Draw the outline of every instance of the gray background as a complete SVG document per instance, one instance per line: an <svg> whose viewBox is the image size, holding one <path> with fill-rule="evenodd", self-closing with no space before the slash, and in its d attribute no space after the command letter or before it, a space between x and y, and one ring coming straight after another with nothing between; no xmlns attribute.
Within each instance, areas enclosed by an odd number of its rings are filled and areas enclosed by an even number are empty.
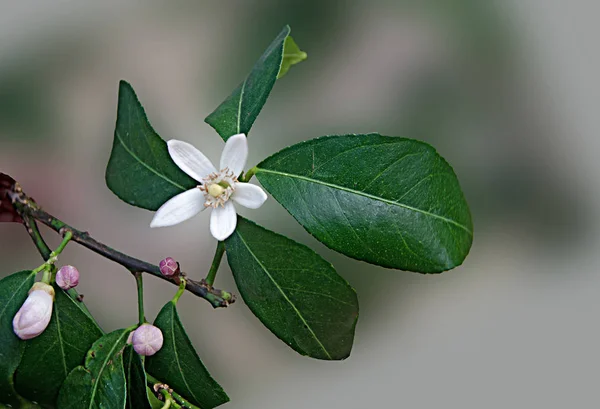
<svg viewBox="0 0 600 409"><path fill-rule="evenodd" d="M259 223L319 250L358 291L362 312L351 357L343 362L323 362L301 357L270 334L240 301L230 308L214 311L207 303L188 294L181 301L180 314L203 361L233 399L228 408L361 408L377 406L413 408L597 408L600 287L597 216L600 204L597 122L600 62L596 2L583 0L427 1L262 1L144 2L108 0L100 2L0 1L0 170L12 175L45 209L118 249L156 263L166 255L178 259L194 279L204 277L216 245L208 232L208 214L170 229L149 230L152 213L122 204L104 185L104 171L112 143L119 79L126 79L133 84L155 128L164 138L189 140L216 161L222 148L221 140L203 120L241 81L259 55L286 22L292 26L293 36L310 57L279 81L251 133L249 165L290 144L325 134L372 132L423 139L433 144L454 166L474 213L475 243L464 265L443 275L427 276L378 268L337 255L315 241L271 198L259 211L243 212ZM78 266L82 274L80 289L105 330L128 326L136 321L135 283L124 269L71 244L59 261ZM20 225L0 225L0 276L39 265L40 259ZM146 279L148 317L153 318L175 290L158 279ZM224 262L216 285L236 291L228 267ZM58 239L48 232L49 241L56 246Z"/></svg>

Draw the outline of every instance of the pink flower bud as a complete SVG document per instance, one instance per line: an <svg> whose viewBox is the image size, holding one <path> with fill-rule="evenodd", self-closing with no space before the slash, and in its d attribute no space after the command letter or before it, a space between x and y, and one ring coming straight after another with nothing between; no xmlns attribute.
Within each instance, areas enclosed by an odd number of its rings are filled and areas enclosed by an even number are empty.
<svg viewBox="0 0 600 409"><path fill-rule="evenodd" d="M50 285L39 282L34 284L29 293L28 297L14 317L13 322L13 329L15 334L22 340L27 340L36 337L42 333L48 325L51 318L54 298L54 289Z"/></svg>
<svg viewBox="0 0 600 409"><path fill-rule="evenodd" d="M179 273L179 266L177 262L172 258L168 257L160 261L159 266L161 273L165 276L169 277L180 274Z"/></svg>
<svg viewBox="0 0 600 409"><path fill-rule="evenodd" d="M133 332L132 342L135 350L138 354L145 356L149 356L153 355L160 350L163 344L163 336L160 329L150 324L143 324Z"/></svg>
<svg viewBox="0 0 600 409"><path fill-rule="evenodd" d="M79 282L79 272L75 267L68 265L61 267L58 271L56 275L56 284L61 288L66 291L77 286Z"/></svg>

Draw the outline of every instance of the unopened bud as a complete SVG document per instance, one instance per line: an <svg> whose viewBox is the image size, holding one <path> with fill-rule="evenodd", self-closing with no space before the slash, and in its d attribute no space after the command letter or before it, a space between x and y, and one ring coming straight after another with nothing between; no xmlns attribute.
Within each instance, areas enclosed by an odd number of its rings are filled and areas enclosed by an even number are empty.
<svg viewBox="0 0 600 409"><path fill-rule="evenodd" d="M66 291L77 286L79 282L79 272L75 267L68 265L61 267L58 271L56 275L56 284L61 288Z"/></svg>
<svg viewBox="0 0 600 409"><path fill-rule="evenodd" d="M179 266L177 262L172 258L168 257L160 261L159 266L161 273L165 276L169 277L174 276L179 274Z"/></svg>
<svg viewBox="0 0 600 409"><path fill-rule="evenodd" d="M132 341L134 349L139 355L145 356L149 356L153 355L160 350L163 344L163 336L160 329L150 324L143 324L133 332Z"/></svg>
<svg viewBox="0 0 600 409"><path fill-rule="evenodd" d="M49 285L41 282L37 282L32 286L28 297L14 317L13 322L13 331L21 340L27 340L36 337L42 333L48 325L52 315L52 310L54 298L54 289Z"/></svg>

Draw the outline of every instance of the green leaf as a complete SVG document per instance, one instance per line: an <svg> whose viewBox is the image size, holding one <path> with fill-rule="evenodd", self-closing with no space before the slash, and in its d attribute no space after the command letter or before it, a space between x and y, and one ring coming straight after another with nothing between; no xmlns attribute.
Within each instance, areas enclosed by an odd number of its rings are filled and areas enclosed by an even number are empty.
<svg viewBox="0 0 600 409"><path fill-rule="evenodd" d="M79 366L72 370L61 387L58 398L57 406L61 409L124 409L126 401L126 382L124 370L122 353L131 329L120 329L103 336L95 342L87 353L84 366Z"/></svg>
<svg viewBox="0 0 600 409"><path fill-rule="evenodd" d="M217 109L205 118L205 122L212 126L225 141L232 135L243 133L247 135L266 101L275 83L282 64L284 44L290 32L289 26L285 26L254 65L249 75Z"/></svg>
<svg viewBox="0 0 600 409"><path fill-rule="evenodd" d="M283 58L280 70L278 74L277 79L282 78L289 70L291 66L299 63L307 59L307 53L300 50L300 49L291 36L288 36L285 41L283 54Z"/></svg>
<svg viewBox="0 0 600 409"><path fill-rule="evenodd" d="M164 404L163 402L159 400L149 386L146 386L146 391L148 402L149 402L152 409L159 409L163 408Z"/></svg>
<svg viewBox="0 0 600 409"><path fill-rule="evenodd" d="M127 346L124 351L123 357L127 391L127 398L126 409L152 409L147 394L146 375L142 361L139 355L134 351L132 346Z"/></svg>
<svg viewBox="0 0 600 409"><path fill-rule="evenodd" d="M13 332L12 321L15 315L27 297L28 292L34 283L35 279L35 275L30 271L22 271L13 274L0 280L0 403L10 404L18 408L21 402L14 388L13 375L21 360L25 345Z"/></svg>
<svg viewBox="0 0 600 409"><path fill-rule="evenodd" d="M212 378L198 356L184 329L177 312L176 305L172 302L168 302L159 313L153 325L161 329L164 339L163 347L154 355L147 357L145 363L147 372L168 385L192 403L203 408L213 408L229 401L229 398L218 383Z"/></svg>
<svg viewBox="0 0 600 409"><path fill-rule="evenodd" d="M307 247L257 225L239 216L236 230L226 241L227 258L239 290L245 302L256 316L279 338L300 354L319 359L332 360L344 359L350 355L358 313L358 300L355 292L345 280L338 275L332 265Z"/></svg>
<svg viewBox="0 0 600 409"><path fill-rule="evenodd" d="M455 174L449 164L428 144L415 140L370 134L363 135L326 136L291 146L271 156L258 165L256 175L265 189L271 193L308 232L329 247L350 257L387 267L424 273L436 273L451 269L461 264L469 252L473 237L471 215Z"/></svg>
<svg viewBox="0 0 600 409"><path fill-rule="evenodd" d="M126 81L120 81L119 98L117 120L111 156L107 166L105 177L106 183L110 190L122 200L129 204L150 210L156 210L165 202L172 197L197 185L195 181L177 167L170 157L166 143L153 129L147 119L144 110L131 86Z"/></svg>
<svg viewBox="0 0 600 409"><path fill-rule="evenodd" d="M24 354L16 373L15 381L17 391L23 396L33 401L45 404L54 404L61 385L73 368L83 363L86 353L95 341L103 335L99 327L81 310L80 306L56 285L54 285L55 297L51 320L45 331L37 337L27 341Z"/></svg>

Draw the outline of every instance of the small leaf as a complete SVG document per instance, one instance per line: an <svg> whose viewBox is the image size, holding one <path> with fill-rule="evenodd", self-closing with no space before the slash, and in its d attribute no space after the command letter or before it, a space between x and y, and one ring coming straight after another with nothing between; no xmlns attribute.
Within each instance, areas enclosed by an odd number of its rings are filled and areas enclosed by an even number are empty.
<svg viewBox="0 0 600 409"><path fill-rule="evenodd" d="M307 59L307 53L300 50L300 49L291 36L288 36L285 41L283 54L283 58L280 70L278 74L277 79L282 78L289 70L291 66L299 63Z"/></svg>
<svg viewBox="0 0 600 409"><path fill-rule="evenodd" d="M17 391L24 397L30 400L49 405L54 404L61 385L72 369L81 364L93 343L103 335L99 327L81 310L79 305L56 285L54 285L55 297L51 320L47 328L41 335L26 342L25 352L16 373L15 382Z"/></svg>
<svg viewBox="0 0 600 409"><path fill-rule="evenodd" d="M213 408L229 401L229 398L218 383L212 378L198 356L184 329L177 312L176 305L172 302L168 302L159 313L154 323L163 332L164 342L162 348L154 355L147 357L145 363L147 372L168 385L192 403L206 409Z"/></svg>
<svg viewBox="0 0 600 409"><path fill-rule="evenodd" d="M424 273L436 273L451 269L461 264L469 252L473 237L471 215L455 174L449 164L428 144L415 140L370 134L360 135L326 136L291 146L271 156L258 165L256 175L263 186L308 232L332 249L354 258L387 267Z"/></svg>
<svg viewBox="0 0 600 409"><path fill-rule="evenodd" d="M307 247L257 225L239 216L236 230L226 241L227 258L239 290L245 302L256 316L279 338L300 354L319 359L334 360L344 359L350 355L358 313L358 300L355 292L345 280L338 275L332 265Z"/></svg>
<svg viewBox="0 0 600 409"><path fill-rule="evenodd" d="M166 143L153 129L147 119L144 110L131 86L126 81L120 81L119 98L117 120L112 151L105 175L106 183L110 190L122 200L129 204L150 210L156 210L165 202L172 197L197 185L195 181L177 167L170 157Z"/></svg>
<svg viewBox="0 0 600 409"><path fill-rule="evenodd" d="M0 280L0 403L9 404L19 408L20 400L14 388L13 376L15 371L20 363L25 346L25 342L21 341L13 332L12 320L19 309L27 297L28 292L34 283L35 279L35 275L30 271L23 271L13 274Z"/></svg>
<svg viewBox="0 0 600 409"><path fill-rule="evenodd" d="M139 355L134 351L132 346L127 346L124 351L123 357L127 391L127 398L126 409L152 409L147 394L146 375L142 361Z"/></svg>
<svg viewBox="0 0 600 409"><path fill-rule="evenodd" d="M84 366L78 366L70 372L60 389L57 403L57 407L61 409L124 409L126 401L126 383L122 355L130 329L121 329L112 332L98 339L87 353Z"/></svg>
<svg viewBox="0 0 600 409"><path fill-rule="evenodd" d="M0 222L16 222L21 223L22 221L21 217L17 213L12 205L12 202L8 194L11 190L12 191L16 183L16 181L10 176L0 172Z"/></svg>
<svg viewBox="0 0 600 409"><path fill-rule="evenodd" d="M249 75L215 111L205 118L205 122L214 128L225 141L232 135L243 133L247 135L266 101L275 83L282 64L284 44L290 32L290 27L286 26L273 41L254 65Z"/></svg>

